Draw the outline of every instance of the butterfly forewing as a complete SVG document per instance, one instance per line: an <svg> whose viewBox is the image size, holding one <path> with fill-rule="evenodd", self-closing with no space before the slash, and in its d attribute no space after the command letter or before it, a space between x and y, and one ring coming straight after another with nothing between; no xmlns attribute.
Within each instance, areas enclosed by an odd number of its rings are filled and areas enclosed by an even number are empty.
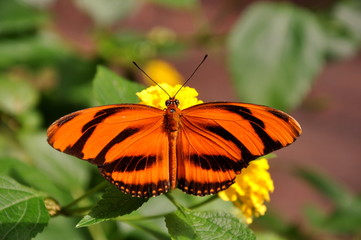
<svg viewBox="0 0 361 240"><path fill-rule="evenodd" d="M279 110L263 106L250 104L236 103L207 103L194 106L182 111L179 135L177 144L178 168L178 187L188 193L199 195L204 195L217 192L228 187L233 182L236 175L240 173L241 169L247 166L250 161L292 143L301 132L300 126L293 118Z"/></svg>
<svg viewBox="0 0 361 240"><path fill-rule="evenodd" d="M133 104L123 104L121 105L113 105L91 108L76 112L63 117L51 125L48 130L48 141L54 148L58 150L88 161L98 166L101 173L111 182L119 187L124 192L137 196L148 197L162 193L169 189L169 164L168 153L169 151L168 134L164 126L164 111L159 109L143 105Z"/></svg>

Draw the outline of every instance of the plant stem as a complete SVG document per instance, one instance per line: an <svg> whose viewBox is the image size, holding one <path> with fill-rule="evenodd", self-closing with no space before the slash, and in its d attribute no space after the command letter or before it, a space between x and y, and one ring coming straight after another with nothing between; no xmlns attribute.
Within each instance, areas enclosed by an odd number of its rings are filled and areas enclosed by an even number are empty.
<svg viewBox="0 0 361 240"><path fill-rule="evenodd" d="M171 212L168 212L164 213L155 215L147 216L129 216L125 217L121 216L116 218L116 220L128 222L134 221L149 220L163 217L167 215L173 213Z"/></svg>
<svg viewBox="0 0 361 240"><path fill-rule="evenodd" d="M72 216L84 216L84 214L91 210L94 206L92 205L90 206L82 207L78 208L66 209L67 210L62 209L61 212L63 215Z"/></svg>
<svg viewBox="0 0 361 240"><path fill-rule="evenodd" d="M88 191L84 193L84 194L73 201L61 209L63 213L68 213L70 208L74 206L79 202L85 198L95 193L104 188L108 185L108 182L104 181L103 181Z"/></svg>

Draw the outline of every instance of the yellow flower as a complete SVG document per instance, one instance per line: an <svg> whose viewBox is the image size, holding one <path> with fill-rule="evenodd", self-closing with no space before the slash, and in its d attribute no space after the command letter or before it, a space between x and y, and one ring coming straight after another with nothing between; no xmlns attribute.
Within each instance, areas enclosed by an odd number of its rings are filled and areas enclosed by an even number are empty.
<svg viewBox="0 0 361 240"><path fill-rule="evenodd" d="M172 65L164 61L160 60L151 60L145 65L144 70L150 77L158 83L167 83L171 85L174 85L179 84L184 82L184 79ZM144 75L144 80L147 85L152 85L154 84L150 79L145 76Z"/></svg>
<svg viewBox="0 0 361 240"><path fill-rule="evenodd" d="M159 86L151 86L140 92L135 93L140 99L142 104L153 106L162 109L166 108L165 102L170 98ZM202 103L202 101L197 99L198 93L194 88L187 87L183 87L178 93L176 97L180 101L179 108L184 109L194 105ZM179 84L174 86L174 87L166 83L162 83L158 84L171 96L175 96L173 95L182 87Z"/></svg>
<svg viewBox="0 0 361 240"><path fill-rule="evenodd" d="M241 174L237 175L236 182L227 189L219 193L218 194L220 198L226 201L230 201L241 211L246 223L250 224L253 220L253 217L257 217L265 214L267 208L264 204L265 201L270 201L269 193L274 191L274 187L273 182L268 171L269 167L268 162L266 158L261 158L250 162L249 166L242 170Z"/></svg>

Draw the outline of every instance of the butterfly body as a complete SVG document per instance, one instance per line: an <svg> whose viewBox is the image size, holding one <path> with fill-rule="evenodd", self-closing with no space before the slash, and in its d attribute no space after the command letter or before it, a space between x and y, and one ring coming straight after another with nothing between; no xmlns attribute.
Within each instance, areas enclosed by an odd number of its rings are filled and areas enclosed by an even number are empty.
<svg viewBox="0 0 361 240"><path fill-rule="evenodd" d="M292 143L301 132L300 126L292 117L281 111L264 106L242 103L218 102L200 104L182 110L178 108L179 102L174 97L167 100L165 110L139 104L123 104L103 106L86 109L64 116L52 124L48 130L48 143L56 149L97 165L102 175L121 190L134 196L143 197L155 196L175 188L179 188L187 193L200 196L216 193L229 187L234 181L235 177L252 160Z"/></svg>
<svg viewBox="0 0 361 240"><path fill-rule="evenodd" d="M171 98L165 102L167 107L165 111L164 120L164 130L168 132L169 146L169 164L170 162L169 170L170 176L169 174L171 189L175 189L177 184L177 155L176 151L177 147L177 140L179 128L181 111L178 107L179 102L177 99Z"/></svg>

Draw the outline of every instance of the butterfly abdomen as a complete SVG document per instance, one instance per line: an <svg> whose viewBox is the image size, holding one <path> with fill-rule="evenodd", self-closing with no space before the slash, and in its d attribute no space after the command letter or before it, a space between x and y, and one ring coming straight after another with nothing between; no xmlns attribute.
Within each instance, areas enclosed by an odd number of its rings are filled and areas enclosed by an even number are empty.
<svg viewBox="0 0 361 240"><path fill-rule="evenodd" d="M169 149L169 175L170 185L171 189L175 189L177 186L177 160L178 162L177 155L177 140L181 122L180 119L180 114L181 112L178 107L177 102L173 101L171 103L170 101L165 112L164 125L165 129L168 133Z"/></svg>

